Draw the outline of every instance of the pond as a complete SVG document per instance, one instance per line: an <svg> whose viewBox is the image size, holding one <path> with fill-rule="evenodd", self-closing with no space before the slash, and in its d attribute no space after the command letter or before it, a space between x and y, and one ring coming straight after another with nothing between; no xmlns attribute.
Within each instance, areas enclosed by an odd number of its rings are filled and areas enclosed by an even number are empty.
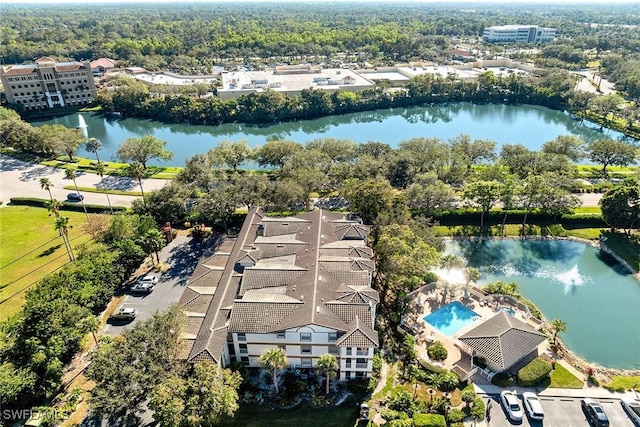
<svg viewBox="0 0 640 427"><path fill-rule="evenodd" d="M349 139L359 143L371 141L383 142L395 147L402 141L418 137L435 137L445 141L461 134L467 134L473 139L484 139L496 141L498 151L503 144L522 144L533 150L539 150L545 142L552 140L560 135L576 135L588 142L605 137L620 138L622 134L608 130L600 132L594 124L572 119L568 114L538 106L477 105L466 102L441 106L428 106L371 111L263 126L254 126L239 124L225 124L217 126L196 126L180 124L167 124L150 120L132 119L115 120L88 113L74 114L32 123L37 125L54 123L77 129L84 120L87 136L100 139L104 146L99 154L101 159L113 160L118 147L126 138L152 135L167 142L167 149L174 153L174 159L168 162L151 161L150 165L183 166L186 159L200 153L204 153L224 140L234 141L246 140L250 147L261 146L269 139L287 139L302 143L319 138ZM93 158L93 154L80 149L77 155Z"/></svg>
<svg viewBox="0 0 640 427"><path fill-rule="evenodd" d="M547 320L560 319L566 322L568 330L560 335L566 346L587 361L613 368L628 369L640 369L640 283L625 269L596 248L583 243L566 240L483 240L479 241L451 241L447 243L447 252L456 253L468 261L468 265L479 269L482 275L479 285L495 281L516 282L520 287L522 295L536 304Z"/></svg>

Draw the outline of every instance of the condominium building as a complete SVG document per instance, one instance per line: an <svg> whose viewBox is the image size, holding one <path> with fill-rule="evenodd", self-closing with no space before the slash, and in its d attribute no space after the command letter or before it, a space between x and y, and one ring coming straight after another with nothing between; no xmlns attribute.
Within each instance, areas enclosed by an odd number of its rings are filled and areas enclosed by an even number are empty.
<svg viewBox="0 0 640 427"><path fill-rule="evenodd" d="M88 105L96 98L96 90L89 62L76 62L78 61L56 63L52 58L44 57L38 59L32 64L0 66L0 76L7 100L10 103L22 105L26 111L59 108L57 107Z"/></svg>
<svg viewBox="0 0 640 427"><path fill-rule="evenodd" d="M358 220L345 215L319 210L291 217L269 217L255 207L248 214L236 239L226 239L199 262L180 301L187 316L182 357L191 362L207 360L224 365L236 360L250 367L259 367L258 357L267 349L277 347L284 350L292 368L314 368L320 355L331 354L335 356L339 364L339 379L346 380L371 376L374 351L378 346L378 333L373 329L379 294L370 287L374 270L373 250L365 244L370 230Z"/></svg>
<svg viewBox="0 0 640 427"><path fill-rule="evenodd" d="M540 27L533 25L505 25L503 26L492 26L484 29L483 38L483 42L505 42L528 43L541 43L554 40L556 33L556 29Z"/></svg>

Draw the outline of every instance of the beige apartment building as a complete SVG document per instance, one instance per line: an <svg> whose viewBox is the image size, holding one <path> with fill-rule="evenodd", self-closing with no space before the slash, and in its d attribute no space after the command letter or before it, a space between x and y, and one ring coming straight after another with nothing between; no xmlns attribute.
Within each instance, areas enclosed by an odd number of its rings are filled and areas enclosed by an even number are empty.
<svg viewBox="0 0 640 427"><path fill-rule="evenodd" d="M69 106L78 106L90 104L96 97L96 89L89 62L55 62L51 57L41 57L32 64L9 65L0 67L0 77L8 103L23 105L25 111L51 109Z"/></svg>

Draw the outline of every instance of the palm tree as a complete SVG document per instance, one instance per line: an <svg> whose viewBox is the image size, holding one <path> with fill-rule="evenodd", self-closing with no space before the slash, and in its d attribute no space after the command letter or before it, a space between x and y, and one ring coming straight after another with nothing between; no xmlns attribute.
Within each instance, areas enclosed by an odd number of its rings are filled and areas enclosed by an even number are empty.
<svg viewBox="0 0 640 427"><path fill-rule="evenodd" d="M49 211L54 214L57 219L60 215L60 211L63 205L62 202L61 202L56 199L52 199L45 204L45 205Z"/></svg>
<svg viewBox="0 0 640 427"><path fill-rule="evenodd" d="M98 162L98 164L101 164L98 154L98 151L102 148L102 144L101 141L96 138L92 138L94 137L88 139L86 143L86 147L87 151L94 153Z"/></svg>
<svg viewBox="0 0 640 427"><path fill-rule="evenodd" d="M57 217L55 221L55 229L59 231L62 237L70 259L70 261L74 261L74 257L68 235L69 223L69 217Z"/></svg>
<svg viewBox="0 0 640 427"><path fill-rule="evenodd" d="M105 166L99 162L95 167L96 173L100 176L102 184L102 182L105 169ZM113 214L113 211L109 196L108 191L104 190L104 192L107 198L111 214Z"/></svg>
<svg viewBox="0 0 640 427"><path fill-rule="evenodd" d="M468 293L472 282L475 283L480 279L481 275L478 269L477 269L473 267L466 267L463 272L466 280L464 287L465 292L465 296L468 297Z"/></svg>
<svg viewBox="0 0 640 427"><path fill-rule="evenodd" d="M138 162L133 162L127 169L127 173L132 177L136 179L141 189L143 204L146 209L146 204L144 196L144 192L142 182L142 178L146 177L146 171L143 165Z"/></svg>
<svg viewBox="0 0 640 427"><path fill-rule="evenodd" d="M65 179L71 179L73 182L77 193L80 194L79 191L76 180L77 176L74 169L68 168L66 169L65 170ZM83 198L80 199L87 221L89 221L88 212L87 213L86 207L84 203Z"/></svg>
<svg viewBox="0 0 640 427"><path fill-rule="evenodd" d="M329 394L330 386L330 379L335 377L338 366L337 362L336 357L330 354L325 354L320 356L317 362L315 369L326 375L326 387L325 394Z"/></svg>
<svg viewBox="0 0 640 427"><path fill-rule="evenodd" d="M93 338L96 345L98 345L98 340L96 336L96 332L100 325L100 319L98 316L90 315L80 321L80 327L82 332L87 333L91 333Z"/></svg>
<svg viewBox="0 0 640 427"><path fill-rule="evenodd" d="M40 187L45 190L49 192L50 199L53 200L51 189L53 186L53 184L49 178L45 177L41 178L40 177L39 183L40 181Z"/></svg>
<svg viewBox="0 0 640 427"><path fill-rule="evenodd" d="M453 254L448 254L443 256L440 262L440 266L447 270L447 276L445 286L445 297L449 290L449 285L451 285L450 278L450 274L452 269L461 267L465 264L464 260L457 255Z"/></svg>
<svg viewBox="0 0 640 427"><path fill-rule="evenodd" d="M141 245L150 256L153 262L153 253L155 253L158 264L160 261L158 252L165 244L165 237L159 230L155 229L151 229L145 233L142 239Z"/></svg>
<svg viewBox="0 0 640 427"><path fill-rule="evenodd" d="M273 380L277 395L279 391L277 377L277 371L282 369L288 365L288 360L283 349L282 348L274 347L266 350L262 353L258 360L259 364L265 368L273 370Z"/></svg>
<svg viewBox="0 0 640 427"><path fill-rule="evenodd" d="M565 332L567 328L567 323L559 319L554 319L551 323L551 327L554 332L553 339L553 343L555 346L556 342L557 336L560 333Z"/></svg>

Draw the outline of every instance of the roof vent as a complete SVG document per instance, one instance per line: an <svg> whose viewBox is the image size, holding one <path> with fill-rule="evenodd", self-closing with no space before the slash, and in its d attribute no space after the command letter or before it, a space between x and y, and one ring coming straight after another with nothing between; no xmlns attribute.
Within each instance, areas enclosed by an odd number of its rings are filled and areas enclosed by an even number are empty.
<svg viewBox="0 0 640 427"><path fill-rule="evenodd" d="M316 308L316 313L320 313L320 307L319 304Z"/></svg>
<svg viewBox="0 0 640 427"><path fill-rule="evenodd" d="M304 300L304 295L301 295L300 298L301 301Z"/></svg>

